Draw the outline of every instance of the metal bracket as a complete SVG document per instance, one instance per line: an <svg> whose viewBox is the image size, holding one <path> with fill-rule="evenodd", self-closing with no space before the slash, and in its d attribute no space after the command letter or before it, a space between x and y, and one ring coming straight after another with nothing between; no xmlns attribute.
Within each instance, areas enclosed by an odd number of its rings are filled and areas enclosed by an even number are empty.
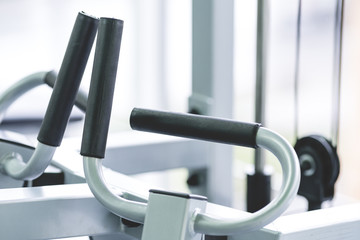
<svg viewBox="0 0 360 240"><path fill-rule="evenodd" d="M177 240L202 240L202 234L196 234L193 228L194 219L197 213L204 212L207 202L207 198L202 196L189 194L178 193L156 190L150 190L150 194L142 237L142 240L151 240L155 239L160 240L166 240L170 239Z"/></svg>

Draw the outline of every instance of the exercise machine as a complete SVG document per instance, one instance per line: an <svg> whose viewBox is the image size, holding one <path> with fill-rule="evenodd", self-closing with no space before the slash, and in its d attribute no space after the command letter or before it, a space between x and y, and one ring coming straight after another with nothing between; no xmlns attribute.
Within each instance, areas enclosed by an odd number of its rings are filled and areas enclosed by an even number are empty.
<svg viewBox="0 0 360 240"><path fill-rule="evenodd" d="M101 160L105 153L111 108L122 33L123 21L115 19L101 18L99 25L94 64L87 108L81 153L84 157L84 170L86 181L97 200L112 212L121 217L127 219L127 224L144 224L142 239L168 239L174 237L178 239L201 239L203 234L232 234L243 231L255 230L266 225L278 217L287 207L295 195L299 184L299 169L295 152L285 139L273 132L262 127L258 124L240 123L227 120L197 116L173 114L134 109L130 120L132 128L153 131L158 131L164 127L169 129L169 134L247 146L255 148L259 146L269 149L278 157L284 169L284 178L283 191L272 203L257 213L245 218L224 220L207 215L205 211L207 202L205 197L157 190L150 191L150 196L147 202L126 199L122 195L118 196L108 188L103 179ZM21 158L14 154L3 159L3 173L15 179L30 180L39 176L49 164L55 151L51 147L50 156L43 154L43 148L36 148L33 155L28 164L20 162ZM69 85L60 77L64 71L62 67L55 85L50 105L65 94L61 89L75 88L68 97L72 100L65 108L65 115L55 115L59 118L67 120L72 107L82 74L79 73L64 79L73 79L75 86ZM66 124L49 126L49 114L54 114L57 108L53 109L49 107L38 137L39 142L45 142L56 146L60 145L63 132ZM171 227L165 234L160 227L172 219L176 221L172 226L176 229L175 233ZM89 15L79 14L76 23L88 23ZM85 63L79 67L74 64L64 65L74 67L79 71L84 69ZM97 19L92 17L90 22L94 29L97 25ZM165 203L172 203L168 207L169 212L161 210ZM54 130L55 134L47 135L43 133L48 129ZM80 58L82 63L87 60L88 54ZM86 49L90 47L92 39L86 38L89 42ZM183 207L179 208L178 201L182 202ZM165 213L164 217L159 217L158 213ZM177 123L172 126L173 119ZM168 122L169 126L162 125ZM74 41L72 36L70 44ZM91 31L93 37L95 31ZM35 154L37 150L41 154ZM87 27L80 27L82 30Z"/></svg>
<svg viewBox="0 0 360 240"><path fill-rule="evenodd" d="M158 190L152 190L144 183L140 183L134 179L101 166L105 146L103 141L99 142L97 137L92 137L93 142L88 142L90 138L84 137L84 148L90 150L91 157L84 151L84 171L79 154L75 152L69 154L57 151L53 158L52 164L63 169L67 175L77 180L65 180L72 183L85 181L85 174L92 191L91 193L87 184L68 184L64 185L24 188L1 189L0 206L3 217L1 222L0 235L5 239L46 239L79 236L90 236L94 239L148 239L155 235L155 239L161 239L158 230L164 228L164 221L168 226L170 222L178 231L171 232L171 237L189 234L190 239L296 239L324 237L331 239L358 239L360 222L358 214L359 206L355 205L329 209L307 213L278 217L285 208L296 188L295 174L285 171L284 191L268 207L253 214L248 213L207 202L204 197ZM293 166L292 171L297 168L296 157L290 145L275 133L258 125L235 122L230 120L172 113L141 109L134 109L131 116L131 125L135 129L157 132L160 123L162 133L213 140L206 130L199 136L193 134L198 124L188 132L183 133L169 126L163 127L163 119L176 119L181 123L198 122L206 122L211 126L222 123L254 130L247 141L239 144L255 147L265 147L275 152L285 166ZM100 66L94 64L92 89L96 89L98 79L107 64ZM115 27L120 28L121 22L117 20L102 19L99 26L99 36L105 37L105 23L114 21ZM89 101L102 102L96 98L100 96L107 96L110 92L90 90ZM98 111L104 110L108 114L111 109L108 104L111 100L104 100L105 106L88 103ZM175 145L188 144L187 146L204 146L195 141L172 140ZM107 124L96 126L103 129L101 138L107 140ZM143 117L161 121L151 127L148 121L142 121ZM228 143L232 138L226 137L217 141ZM159 218L157 214L160 207L164 218ZM282 158L283 153L290 153L291 158ZM286 184L286 179L293 179L295 184ZM172 204L182 207L173 212ZM97 51L105 47L99 41ZM97 114L91 114L89 109L89 118L96 118ZM95 148L87 148L86 144L95 144ZM113 159L121 162L121 156ZM109 115L104 115L104 119L109 120ZM113 81L114 71L109 78ZM111 89L111 83L104 84ZM169 162L173 159L169 157L165 160ZM164 211L167 206L171 211ZM186 228L180 230L180 225ZM146 157L140 161L147 161ZM116 29L118 34L121 29ZM91 133L85 130L85 134ZM96 150L94 155L92 149Z"/></svg>
<svg viewBox="0 0 360 240"><path fill-rule="evenodd" d="M147 202L126 199L113 193L106 184L102 172L102 163L105 153L109 122L111 114L112 98L115 84L117 64L122 32L122 22L108 23L100 20L100 23L90 90L86 114L81 153L84 157L83 161L85 177L94 196L111 212L134 223L144 224L141 239L203 239L203 234L214 235L229 235L258 229L270 223L282 214L296 195L300 180L298 160L292 146L282 137L258 124L244 123L221 119L189 114L179 114L141 109L134 109L131 114L130 124L133 129L162 133L179 136L256 148L262 147L272 152L279 160L283 169L283 183L281 193L268 205L256 213L244 218L226 219L206 214L207 197L159 190L151 190Z"/></svg>

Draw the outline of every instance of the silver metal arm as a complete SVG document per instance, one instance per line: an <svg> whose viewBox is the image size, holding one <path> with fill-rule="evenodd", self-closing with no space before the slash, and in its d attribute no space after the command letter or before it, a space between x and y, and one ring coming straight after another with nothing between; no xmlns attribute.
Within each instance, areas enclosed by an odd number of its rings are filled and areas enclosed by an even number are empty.
<svg viewBox="0 0 360 240"><path fill-rule="evenodd" d="M259 229L264 226L270 223L280 216L287 208L297 193L300 182L300 170L297 156L293 148L283 137L268 129L264 128L259 128L256 139L257 145L266 149L273 153L279 159L282 169L283 179L280 194L266 206L248 217L244 217L237 219L223 219L205 214L198 214L195 219L194 224L194 230L199 233L219 235L229 235L241 232Z"/></svg>
<svg viewBox="0 0 360 240"><path fill-rule="evenodd" d="M145 218L146 210L147 205L143 203L132 201L126 199L116 195L108 188L106 184L103 176L102 165L102 159L99 159L91 157L84 157L83 159L84 171L86 180L92 192L98 201L99 201L110 211L119 216L136 222L143 223Z"/></svg>
<svg viewBox="0 0 360 240"><path fill-rule="evenodd" d="M44 84L46 84L52 88L54 88L55 83L57 75L55 72L51 72L41 71L43 72L38 72L30 75L20 80L11 86L2 93L0 95L0 124L3 119L8 108L19 98L26 93L34 88ZM77 95L76 94L75 104L80 110L84 112L86 111L86 107L88 95L85 91L79 88ZM51 73L54 76L46 76Z"/></svg>
<svg viewBox="0 0 360 240"><path fill-rule="evenodd" d="M44 80L47 73L48 72L38 72L33 74L32 74L20 80L10 87L3 92L0 96L0 122L3 120L5 113L9 106L25 93L34 88L43 84L44 84Z"/></svg>
<svg viewBox="0 0 360 240"><path fill-rule="evenodd" d="M37 138L39 142L29 161L24 162L19 154L13 153L8 154L4 153L3 157L0 161L0 170L4 173L16 179L23 180L31 180L41 175L45 170L49 164L57 147L60 146L75 100L93 43L97 30L98 23L99 19L83 12L79 12L76 19L58 75L53 72L42 72L36 75L32 75L15 85L8 94L6 94L4 106L10 103L31 87L36 86L43 82L45 82L47 78L56 79L48 106L39 132Z"/></svg>
<svg viewBox="0 0 360 240"><path fill-rule="evenodd" d="M22 180L32 180L38 177L43 173L50 163L57 147L47 145L42 143L38 142L36 149L27 163L24 162L20 154L13 153L3 156L0 160L0 171L5 174L15 179Z"/></svg>
<svg viewBox="0 0 360 240"><path fill-rule="evenodd" d="M265 207L257 212L246 217L242 216L237 219L225 219L220 216L211 216L205 213L198 213L194 219L192 228L198 233L217 235L229 235L241 232L255 230L259 229L270 223L280 216L287 208L297 193L300 181L300 170L297 156L291 145L280 135L268 129L260 127L258 131L256 139L257 145L266 149L273 153L279 160L282 167L283 175L283 182L279 195ZM107 187L103 178L100 159L85 156L83 161L84 165L85 176L90 188L97 199L108 209L112 212L117 215L140 223L144 222L147 204L127 200L112 193Z"/></svg>
<svg viewBox="0 0 360 240"><path fill-rule="evenodd" d="M34 179L41 175L46 168L49 164L55 151L56 147L46 145L39 142L30 160L26 164L23 160L20 154L10 153L4 156L0 160L0 171L5 174L15 179L22 180L29 180ZM27 92L32 89L42 84L44 84L44 80L48 72L37 72L26 77L20 80L13 85L0 95L0 123L3 118L8 107L20 97Z"/></svg>
<svg viewBox="0 0 360 240"><path fill-rule="evenodd" d="M10 153L2 156L0 160L0 172L18 180L31 180L39 177L50 163L56 149L56 147L38 142L37 146L31 158L25 163L21 155L16 153ZM18 81L0 95L0 123L2 121L7 109L19 98L24 94L34 88L43 84L46 84L53 88L54 87L57 74L54 72L47 72L43 71L32 74ZM85 111L86 109L87 94L83 91L79 91L76 98L75 105L78 105L81 110Z"/></svg>

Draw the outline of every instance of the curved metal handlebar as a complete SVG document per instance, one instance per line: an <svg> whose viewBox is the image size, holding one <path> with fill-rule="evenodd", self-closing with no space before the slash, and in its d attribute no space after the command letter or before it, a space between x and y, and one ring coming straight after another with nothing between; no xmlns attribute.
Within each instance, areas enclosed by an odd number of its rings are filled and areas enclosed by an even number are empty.
<svg viewBox="0 0 360 240"><path fill-rule="evenodd" d="M278 159L281 165L283 174L283 183L281 189L280 194L262 209L246 218L236 219L225 219L213 217L202 213L198 214L195 219L193 228L196 232L217 235L227 235L250 230L258 229L270 223L283 213L296 195L300 184L300 170L297 156L292 146L282 137L278 134L257 124L238 122L225 119L189 114L183 114L141 109L134 108L132 112L130 120L131 127L136 130L167 134L175 136L188 137L203 140L252 147L261 147L266 149L273 153Z"/></svg>
<svg viewBox="0 0 360 240"><path fill-rule="evenodd" d="M91 157L83 156L83 162L85 177L90 189L98 201L111 212L121 217L140 223L144 223L146 212L147 204L139 202L128 200L112 192L107 186L103 175L102 166L102 159Z"/></svg>
<svg viewBox="0 0 360 240"><path fill-rule="evenodd" d="M1 123L9 107L18 99L23 95L38 86L45 84L54 89L55 82L57 78L57 73L54 71L40 71L42 72L37 72L27 76L21 79L12 85L0 94L0 123ZM75 98L75 104L80 110L84 112L86 111L87 93L80 88Z"/></svg>
<svg viewBox="0 0 360 240"><path fill-rule="evenodd" d="M13 85L11 86L3 92L0 96L0 122L3 120L5 113L9 106L25 93L34 88L44 83L44 79L46 76L46 72L39 72L30 75L20 80Z"/></svg>
<svg viewBox="0 0 360 240"><path fill-rule="evenodd" d="M278 134L257 124L245 123L190 114L180 114L140 109L134 109L131 115L130 122L133 129L162 133L179 136L251 147L263 147L272 152L280 161L283 172L283 181L280 194L269 204L262 209L246 218L225 219L220 216L210 216L205 213L197 213L189 227L199 233L218 235L229 235L239 232L258 229L270 223L284 212L296 195L300 181L300 170L297 156L292 146L282 137ZM81 149L81 153L84 157L83 160L85 176L88 184L95 197L109 210L119 216L143 224L148 207L146 203L128 200L112 192L106 185L102 171L102 158L104 158L110 118L111 114L112 100L117 69L119 51L122 33L122 21L114 19L100 19L98 39L96 46L94 64L90 88Z"/></svg>
<svg viewBox="0 0 360 240"><path fill-rule="evenodd" d="M20 155L11 153L3 156L0 160L0 169L2 173L19 180L31 180L41 175L50 163L56 149L61 143L70 114L73 107L79 86L81 81L97 30L98 18L80 12L76 19L65 54L50 100L48 107L37 138L38 144L30 160L25 164ZM24 85L29 87L38 85L44 73L40 73L23 80L17 88L8 94L8 102L13 99L10 93L14 93L18 90L17 94L21 94L25 91Z"/></svg>
<svg viewBox="0 0 360 240"><path fill-rule="evenodd" d="M282 214L287 208L297 193L300 181L300 170L296 153L291 145L280 135L266 128L259 127L255 135L255 145L266 149L273 153L278 159L281 165L283 174L283 181L279 195L266 206L257 212L246 217L242 217L238 219L225 219L220 216L211 216L204 213L198 213L194 219L192 228L198 233L217 235L229 235L241 232L258 229L270 223ZM146 212L146 204L127 200L114 194L107 188L102 175L101 160L93 157L84 157L84 169L86 178L91 189L97 199L106 207L116 215L138 222L143 223ZM206 119L217 123L221 122L230 123L226 120L187 114L182 114L168 113L150 110L134 109L137 113L141 112L147 115L147 121L150 114L155 113L156 117L163 114L176 118L186 117L189 121L200 118L202 120ZM163 133L167 131L167 127L165 121L161 131ZM135 126L140 128L141 123L138 122ZM186 125L190 123L179 119ZM239 126L243 126L244 123L238 122ZM154 119L152 119L151 125L154 125ZM173 121L167 122L173 125ZM230 121L235 125L237 122ZM176 130L181 132L181 128ZM148 122L143 124L147 126Z"/></svg>
<svg viewBox="0 0 360 240"><path fill-rule="evenodd" d="M205 213L198 213L194 220L192 229L199 233L218 235L230 235L240 232L258 229L270 223L282 214L287 208L297 193L300 182L300 170L297 156L292 146L282 137L278 134L266 128L261 127L256 124L251 124L189 114L180 114L140 109L134 109L132 113L130 121L133 128L154 132L159 132L172 135L185 137L197 135L196 139L205 139L210 140L214 137L213 141L225 143L226 141L237 142L237 145L245 145L255 147L261 147L266 149L273 153L279 160L282 168L283 178L280 194L262 209L246 218L232 219L225 219L220 216L210 216ZM113 194L106 186L102 177L101 160L89 157L84 157L84 168L86 177L89 185L95 196L104 206L117 215L138 222L142 222L145 217L146 209L146 204L126 200ZM235 138L226 140L226 134L233 136L240 132L238 140ZM205 130L210 126L214 126L218 130L208 129L208 135ZM177 128L176 122L182 124L185 128ZM254 145L251 144L253 136L256 139ZM219 127L226 127L222 132ZM244 136L249 136L249 139L245 139ZM229 129L225 126L231 126Z"/></svg>
<svg viewBox="0 0 360 240"><path fill-rule="evenodd" d="M265 226L273 221L283 213L288 207L296 195L300 184L300 169L297 156L292 146L280 135L268 129L260 127L256 139L257 145L268 150L274 154L280 162L282 169L283 180L280 192L276 198L263 208L245 218L233 219L228 219L218 218L201 213L196 216L194 224L194 230L201 233L219 235L231 235L239 232L255 230Z"/></svg>
<svg viewBox="0 0 360 240"><path fill-rule="evenodd" d="M98 32L98 36L96 44L94 61L85 120L81 149L81 153L84 157L83 163L86 180L95 197L108 209L112 212L120 216L142 223L144 220L146 209L146 204L127 200L113 193L106 185L103 177L101 160L104 156L111 112L112 102L116 77L119 54L123 28L123 21L118 19L106 18L100 18Z"/></svg>

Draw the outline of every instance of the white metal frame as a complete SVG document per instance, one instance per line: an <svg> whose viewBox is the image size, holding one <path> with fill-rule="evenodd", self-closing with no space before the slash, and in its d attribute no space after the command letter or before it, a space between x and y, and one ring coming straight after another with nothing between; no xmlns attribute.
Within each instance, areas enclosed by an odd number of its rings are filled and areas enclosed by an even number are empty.
<svg viewBox="0 0 360 240"><path fill-rule="evenodd" d="M121 222L120 218L110 213L94 198L86 184L65 184L67 185L24 188L0 189L0 210L2 214L0 228L0 236L5 239L46 239L85 236L93 236L100 239L140 239L142 231L142 226L134 227L128 227ZM351 240L357 239L360 234L360 204L336 207L280 217L260 230L228 236L228 240L248 239L257 240L281 240L320 239L324 238L332 240L344 239ZM113 185L113 191L120 193L124 191L129 192L127 198L132 199L137 198L146 201L148 192L149 186L125 175L105 169L105 176L109 184ZM245 217L252 214L218 205L208 203L206 212L215 215L222 215L229 218L234 217ZM77 159L71 160L81 162L80 155ZM61 162L56 164L66 166ZM79 173L78 178L84 178ZM75 168L72 172L78 172Z"/></svg>

